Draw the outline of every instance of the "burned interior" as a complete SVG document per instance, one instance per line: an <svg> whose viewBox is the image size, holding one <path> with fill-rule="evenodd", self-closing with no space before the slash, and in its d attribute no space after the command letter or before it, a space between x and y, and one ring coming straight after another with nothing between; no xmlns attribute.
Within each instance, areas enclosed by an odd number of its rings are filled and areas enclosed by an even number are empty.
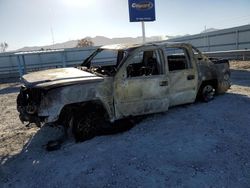
<svg viewBox="0 0 250 188"><path fill-rule="evenodd" d="M125 50L107 49L101 48L99 49L98 49L88 58L82 63L80 67L81 69L89 72L98 74L104 76L114 76L117 71L117 69L121 62L126 56L127 52ZM103 58L105 58L105 62L103 62Z"/></svg>
<svg viewBox="0 0 250 188"><path fill-rule="evenodd" d="M131 65L130 63L127 67L127 76L129 77L146 76L153 75L157 75L161 73L162 72L161 61L160 63L159 52L156 50L150 50L145 51L142 51L135 55L131 58Z"/></svg>

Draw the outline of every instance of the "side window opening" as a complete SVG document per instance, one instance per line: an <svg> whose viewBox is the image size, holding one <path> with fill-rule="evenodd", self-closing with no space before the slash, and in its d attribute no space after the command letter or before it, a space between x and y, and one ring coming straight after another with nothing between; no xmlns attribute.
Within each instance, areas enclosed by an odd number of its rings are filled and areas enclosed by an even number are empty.
<svg viewBox="0 0 250 188"><path fill-rule="evenodd" d="M187 69L192 68L190 62L190 57L186 49L182 48L176 48L168 47L166 48L168 63L169 71L183 70Z"/></svg>
<svg viewBox="0 0 250 188"><path fill-rule="evenodd" d="M127 67L127 76L130 77L149 76L153 75L157 75L161 74L161 65L159 52L156 50L148 50L140 52L133 57L132 56L131 62Z"/></svg>

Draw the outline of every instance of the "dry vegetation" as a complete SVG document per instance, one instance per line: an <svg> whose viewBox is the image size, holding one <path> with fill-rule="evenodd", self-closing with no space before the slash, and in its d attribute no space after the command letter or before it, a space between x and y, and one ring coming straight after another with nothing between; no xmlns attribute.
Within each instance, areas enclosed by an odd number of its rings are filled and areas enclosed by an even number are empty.
<svg viewBox="0 0 250 188"><path fill-rule="evenodd" d="M246 70L250 70L250 61L231 61L230 64L230 68L233 69L239 69L237 70L241 69L242 71L242 69Z"/></svg>

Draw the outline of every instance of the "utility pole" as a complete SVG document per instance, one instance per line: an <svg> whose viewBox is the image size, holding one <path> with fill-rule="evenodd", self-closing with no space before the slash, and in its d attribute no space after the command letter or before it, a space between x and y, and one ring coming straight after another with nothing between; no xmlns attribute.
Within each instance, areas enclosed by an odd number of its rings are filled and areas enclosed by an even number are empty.
<svg viewBox="0 0 250 188"><path fill-rule="evenodd" d="M54 35L52 25L50 28L52 40L53 48L54 46Z"/></svg>

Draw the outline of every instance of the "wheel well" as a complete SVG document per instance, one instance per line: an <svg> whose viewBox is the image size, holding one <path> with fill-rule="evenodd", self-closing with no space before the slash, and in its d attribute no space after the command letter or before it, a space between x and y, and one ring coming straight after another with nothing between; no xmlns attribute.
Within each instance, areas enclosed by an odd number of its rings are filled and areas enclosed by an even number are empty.
<svg viewBox="0 0 250 188"><path fill-rule="evenodd" d="M207 80L202 82L200 86L200 89L204 86L208 84L212 85L216 91L218 86L218 81L215 79L211 80Z"/></svg>
<svg viewBox="0 0 250 188"><path fill-rule="evenodd" d="M104 106L100 101L89 101L87 102L77 103L69 104L65 105L62 109L60 113L59 117L57 121L58 124L62 124L67 126L70 120L73 116L74 114L79 113L85 113L88 111L93 111L97 113L98 114L102 114L105 119L109 119L109 117L107 111Z"/></svg>

